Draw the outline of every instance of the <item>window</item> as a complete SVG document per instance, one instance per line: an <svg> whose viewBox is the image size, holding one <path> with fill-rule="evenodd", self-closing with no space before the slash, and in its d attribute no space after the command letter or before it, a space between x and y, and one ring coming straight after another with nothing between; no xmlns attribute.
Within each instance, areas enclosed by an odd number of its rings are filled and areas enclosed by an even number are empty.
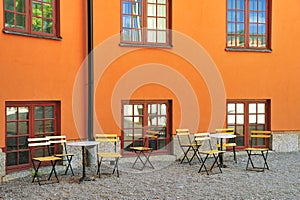
<svg viewBox="0 0 300 200"><path fill-rule="evenodd" d="M172 107L172 102L165 100L152 100L150 101L137 100L133 101L122 101L122 137L121 146L123 153L127 153L132 152L130 147L135 146L141 146L143 142L143 138L147 129L152 130L158 131L159 135L157 139L153 139L149 140L147 145L152 148L153 148L155 153L170 153L171 129L171 114L170 110Z"/></svg>
<svg viewBox="0 0 300 200"><path fill-rule="evenodd" d="M28 137L44 137L48 135L58 135L59 131L59 103L55 102L7 102L6 106L6 165L7 171L14 171L29 168L31 164L30 161L30 156L27 141ZM47 150L43 149L42 152ZM40 151L35 153L41 153Z"/></svg>
<svg viewBox="0 0 300 200"><path fill-rule="evenodd" d="M58 37L59 35L58 10L59 0L4 0L4 31L14 33L21 33L33 35L39 35L53 37Z"/></svg>
<svg viewBox="0 0 300 200"><path fill-rule="evenodd" d="M170 46L171 44L170 32L169 29L171 28L170 21L170 0L121 0L121 14L122 18L121 27L121 45L127 45L125 44L133 45L160 46Z"/></svg>
<svg viewBox="0 0 300 200"><path fill-rule="evenodd" d="M271 12L271 0L227 0L227 48L236 49L244 49L259 50L270 49Z"/></svg>
<svg viewBox="0 0 300 200"><path fill-rule="evenodd" d="M227 127L234 128L237 135L236 141L238 148L242 148L249 147L249 136L251 130L270 130L270 100L227 100Z"/></svg>

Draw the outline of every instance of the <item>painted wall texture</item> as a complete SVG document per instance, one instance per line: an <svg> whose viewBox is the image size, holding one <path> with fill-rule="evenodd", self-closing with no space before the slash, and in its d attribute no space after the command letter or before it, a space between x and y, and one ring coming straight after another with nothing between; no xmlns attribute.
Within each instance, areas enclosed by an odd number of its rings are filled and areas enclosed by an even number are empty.
<svg viewBox="0 0 300 200"><path fill-rule="evenodd" d="M223 125L226 111L226 99L271 99L271 130L300 130L299 116L300 106L300 70L299 49L300 43L297 38L300 34L300 14L298 10L300 4L299 0L272 0L271 52L234 52L226 51L226 1L196 0L183 1L179 0L172 0L172 27L173 47L169 49L124 47L120 47L120 1L116 0L111 1L95 0L94 5L95 88L95 132L116 132L120 135L121 107L121 100L132 99L173 99L173 130L181 126L190 127L194 131L201 131L212 130ZM86 135L86 78L85 61L87 53L87 42L86 5L82 1L62 0L60 4L60 15L61 41L9 34L1 32L0 37L0 83L1 87L0 98L0 147L5 147L5 101L48 101L53 100L61 102L61 133L67 135L68 139L77 139ZM3 7L1 3L0 16L3 16ZM0 20L0 27L3 27L3 20Z"/></svg>

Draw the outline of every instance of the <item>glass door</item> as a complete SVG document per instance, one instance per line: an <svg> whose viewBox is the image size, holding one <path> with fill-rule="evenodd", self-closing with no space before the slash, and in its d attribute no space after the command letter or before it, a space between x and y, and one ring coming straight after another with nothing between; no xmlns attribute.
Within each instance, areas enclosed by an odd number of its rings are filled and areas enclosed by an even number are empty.
<svg viewBox="0 0 300 200"><path fill-rule="evenodd" d="M142 101L122 101L122 136L121 147L124 153L128 153L131 152L130 147L135 146L142 146L144 137L147 130L154 130L159 132L158 138L149 140L143 145L150 147L154 149L154 153L170 153L169 145L171 138L170 121L171 117L170 113L171 105L171 101L165 101L167 100L159 101L160 100L154 101L155 100L147 101Z"/></svg>

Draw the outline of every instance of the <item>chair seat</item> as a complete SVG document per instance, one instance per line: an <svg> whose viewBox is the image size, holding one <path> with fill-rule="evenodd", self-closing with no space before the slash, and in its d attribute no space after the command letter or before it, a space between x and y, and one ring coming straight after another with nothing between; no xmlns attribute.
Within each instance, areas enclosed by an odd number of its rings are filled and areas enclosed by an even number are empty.
<svg viewBox="0 0 300 200"><path fill-rule="evenodd" d="M235 147L238 145L235 143L227 143L223 144L223 147ZM217 146L219 149L221 145L219 144L217 144Z"/></svg>
<svg viewBox="0 0 300 200"><path fill-rule="evenodd" d="M147 151L152 150L152 148L146 147L130 147L130 149L138 151Z"/></svg>
<svg viewBox="0 0 300 200"><path fill-rule="evenodd" d="M209 155L214 154L220 153L224 153L227 151L213 150L210 150L206 151L200 151L201 154L211 154Z"/></svg>
<svg viewBox="0 0 300 200"><path fill-rule="evenodd" d="M60 157L69 156L74 156L76 154L55 154L56 157Z"/></svg>
<svg viewBox="0 0 300 200"><path fill-rule="evenodd" d="M267 151L270 149L266 148L257 148L251 147L253 148L245 148L246 151Z"/></svg>
<svg viewBox="0 0 300 200"><path fill-rule="evenodd" d="M121 158L122 157L121 154L112 152L100 152L97 154L101 157L106 157L106 158L111 157L118 158L116 157Z"/></svg>
<svg viewBox="0 0 300 200"><path fill-rule="evenodd" d="M48 156L44 157L37 157L32 159L40 162L50 161L61 160L61 158L53 156Z"/></svg>

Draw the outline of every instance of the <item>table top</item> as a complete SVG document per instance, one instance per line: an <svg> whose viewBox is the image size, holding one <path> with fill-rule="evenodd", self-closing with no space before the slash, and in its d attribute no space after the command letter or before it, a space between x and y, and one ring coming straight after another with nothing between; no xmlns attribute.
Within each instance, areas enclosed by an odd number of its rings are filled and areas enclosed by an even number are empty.
<svg viewBox="0 0 300 200"><path fill-rule="evenodd" d="M234 138L237 136L233 134L219 133L213 133L215 134L210 134L210 137L219 138L226 138L224 139L229 138Z"/></svg>
<svg viewBox="0 0 300 200"><path fill-rule="evenodd" d="M94 146L99 144L101 142L93 141L80 141L76 142L68 142L67 145L70 146Z"/></svg>

